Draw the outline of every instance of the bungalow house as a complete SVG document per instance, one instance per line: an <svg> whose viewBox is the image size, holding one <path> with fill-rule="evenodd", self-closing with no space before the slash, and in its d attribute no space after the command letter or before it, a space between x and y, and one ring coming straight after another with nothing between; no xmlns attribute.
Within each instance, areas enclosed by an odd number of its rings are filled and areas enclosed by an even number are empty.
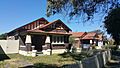
<svg viewBox="0 0 120 68"><path fill-rule="evenodd" d="M78 52L80 48L89 48L91 44L92 46L93 44L100 47L103 45L103 35L95 32L72 32L71 38L72 37L73 37L75 41L74 46L77 48Z"/></svg>
<svg viewBox="0 0 120 68"><path fill-rule="evenodd" d="M19 39L19 53L25 55L29 56L30 54L31 56L32 51L35 52L33 51L41 52L41 53L49 55L55 53L62 53L66 51L66 47L68 47L69 41L69 37L71 34L69 32L73 31L60 20L56 20L52 22L48 22L45 18L41 18L39 19L38 19L34 21L20 27L16 29L15 29L7 34L8 35L7 38L9 40L15 40Z"/></svg>

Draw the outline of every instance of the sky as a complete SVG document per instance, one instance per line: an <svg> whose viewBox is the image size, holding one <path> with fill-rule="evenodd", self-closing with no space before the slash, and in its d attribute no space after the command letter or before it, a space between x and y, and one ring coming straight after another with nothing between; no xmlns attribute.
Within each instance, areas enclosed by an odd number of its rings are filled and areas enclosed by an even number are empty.
<svg viewBox="0 0 120 68"><path fill-rule="evenodd" d="M26 24L42 17L43 17L49 21L50 22L51 22L58 19L62 20L67 26L71 28L73 32L85 32L92 31L98 29L102 29L99 27L103 24L102 23L101 17L100 17L96 15L96 16L94 20L93 19L94 23L89 22L89 21L85 23L81 22L77 23L76 24L74 19L72 22L68 22L68 19L59 14L54 15L50 17L46 17L46 0L0 0L0 10L1 8L0 13L0 34L9 32L13 30L14 29Z"/></svg>

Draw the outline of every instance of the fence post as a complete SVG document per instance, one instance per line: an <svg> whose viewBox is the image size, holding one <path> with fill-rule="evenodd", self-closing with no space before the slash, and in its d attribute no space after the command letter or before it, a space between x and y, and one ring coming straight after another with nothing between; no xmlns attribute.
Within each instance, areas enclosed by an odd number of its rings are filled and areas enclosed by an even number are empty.
<svg viewBox="0 0 120 68"><path fill-rule="evenodd" d="M106 61L105 52L102 52L103 62L105 67Z"/></svg>
<svg viewBox="0 0 120 68"><path fill-rule="evenodd" d="M80 61L80 68L83 68L82 61Z"/></svg>
<svg viewBox="0 0 120 68"><path fill-rule="evenodd" d="M108 61L112 60L111 59L111 54L109 49L108 51Z"/></svg>
<svg viewBox="0 0 120 68"><path fill-rule="evenodd" d="M97 63L97 68L101 68L99 66L99 59L98 61L97 55L95 55L96 65Z"/></svg>

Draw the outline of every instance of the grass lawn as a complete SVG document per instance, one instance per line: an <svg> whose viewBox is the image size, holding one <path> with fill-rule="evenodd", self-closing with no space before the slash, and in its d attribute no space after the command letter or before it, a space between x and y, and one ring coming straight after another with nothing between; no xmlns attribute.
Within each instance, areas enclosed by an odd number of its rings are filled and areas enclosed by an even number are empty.
<svg viewBox="0 0 120 68"><path fill-rule="evenodd" d="M53 68L60 67L61 67L66 64L71 64L75 63L75 59L74 59L68 55L69 56L64 57L61 55L56 54L48 56L49 55L43 56L29 57L20 55L18 54L9 54L11 55L6 55L11 59L3 60L5 61L0 61L0 68L5 68L3 67L8 66L12 68L22 67L24 63L25 65L26 63L26 62L30 64L32 64L36 66L37 67L43 68L47 68L50 67L48 68L53 67L51 68L55 67Z"/></svg>

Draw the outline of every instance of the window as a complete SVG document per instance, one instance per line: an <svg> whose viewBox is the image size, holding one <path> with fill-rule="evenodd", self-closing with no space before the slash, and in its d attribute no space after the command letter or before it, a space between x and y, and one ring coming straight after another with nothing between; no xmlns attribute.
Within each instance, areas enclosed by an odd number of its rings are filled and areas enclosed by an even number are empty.
<svg viewBox="0 0 120 68"><path fill-rule="evenodd" d="M52 44L64 44L64 36L58 35L54 36L52 36Z"/></svg>
<svg viewBox="0 0 120 68"><path fill-rule="evenodd" d="M57 41L57 37L54 36L53 38L53 42L56 43Z"/></svg>
<svg viewBox="0 0 120 68"><path fill-rule="evenodd" d="M62 43L64 41L62 36L61 38L60 36L60 42Z"/></svg>
<svg viewBox="0 0 120 68"><path fill-rule="evenodd" d="M59 36L57 36L57 43L61 42L60 41L59 38L61 37Z"/></svg>

